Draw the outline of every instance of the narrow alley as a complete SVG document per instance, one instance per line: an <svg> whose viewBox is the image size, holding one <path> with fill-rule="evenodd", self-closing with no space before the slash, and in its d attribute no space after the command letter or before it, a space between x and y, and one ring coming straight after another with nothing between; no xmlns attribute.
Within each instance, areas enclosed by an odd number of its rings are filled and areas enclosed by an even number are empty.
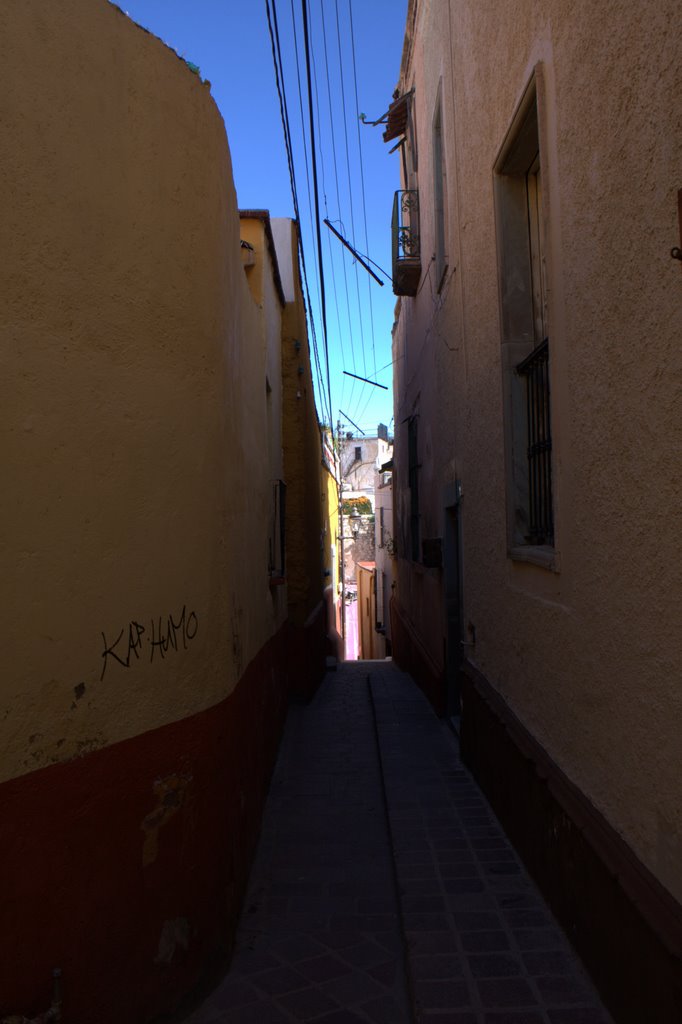
<svg viewBox="0 0 682 1024"><path fill-rule="evenodd" d="M459 759L455 734L434 713L411 679L388 661L346 663L327 675L313 702L290 710L272 782L230 972L185 1024L282 1024L315 1020L325 1024L604 1024L610 1020L556 922L524 870L482 794Z"/></svg>
<svg viewBox="0 0 682 1024"><path fill-rule="evenodd" d="M682 576L680 566L682 159L679 1L321 0L166 3L150 0L10 0L0 8L0 221L0 413L5 494L0 510L0 607L4 627L0 711L0 1024L682 1024Z"/></svg>

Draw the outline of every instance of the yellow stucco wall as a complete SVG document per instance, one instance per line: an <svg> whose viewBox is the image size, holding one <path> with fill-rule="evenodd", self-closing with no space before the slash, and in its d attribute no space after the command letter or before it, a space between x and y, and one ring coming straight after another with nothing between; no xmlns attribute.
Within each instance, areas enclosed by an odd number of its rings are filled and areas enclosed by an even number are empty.
<svg viewBox="0 0 682 1024"><path fill-rule="evenodd" d="M322 462L321 442L314 396L305 310L298 271L298 246L294 222L284 218L275 218L272 223L286 302L282 320L281 350L282 357L283 409L282 437L286 483L287 583L290 621L295 626L303 626L322 602L323 580L323 536L320 497Z"/></svg>
<svg viewBox="0 0 682 1024"><path fill-rule="evenodd" d="M261 453L282 443L266 436L264 315L249 296L239 250L240 229L223 122L206 86L175 54L106 2L11 0L2 11L4 54L0 76L0 187L3 197L4 256L0 264L0 335L5 499L0 516L1 611L5 641L0 695L3 708L1 779L111 743L213 705L233 689L247 664L284 619L268 590L266 541L270 514L270 468Z"/></svg>
<svg viewBox="0 0 682 1024"><path fill-rule="evenodd" d="M680 271L668 252L679 240L676 197L682 156L679 12L671 0L600 4L460 2L419 1L413 47L403 68L400 91L415 86L423 267L428 273L434 245L431 127L439 85L442 91L447 172L448 276L439 294L432 276L415 299L403 299L394 349L397 387L396 424L420 407L420 432L424 537L442 535L442 485L462 479L465 619L476 627L476 644L469 654L539 741L669 890L682 901L682 693L679 686L680 618L678 459L680 449L679 382ZM492 170L520 99L537 65L540 142L545 187L557 573L507 558L500 332ZM438 581L434 572L412 571L401 563L400 599L411 611L430 651L440 661L444 631Z"/></svg>
<svg viewBox="0 0 682 1024"><path fill-rule="evenodd" d="M322 473L322 500L323 516L327 525L325 535L325 566L330 572L329 582L332 586L335 596L338 592L339 574L340 541L339 506L338 486L334 473L323 466Z"/></svg>

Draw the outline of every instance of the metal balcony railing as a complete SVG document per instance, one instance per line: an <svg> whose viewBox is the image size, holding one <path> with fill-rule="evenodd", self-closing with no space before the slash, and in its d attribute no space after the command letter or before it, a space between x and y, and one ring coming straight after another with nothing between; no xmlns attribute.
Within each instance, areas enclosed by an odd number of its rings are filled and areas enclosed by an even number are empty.
<svg viewBox="0 0 682 1024"><path fill-rule="evenodd" d="M392 223L392 254L393 290L396 295L416 296L421 274L421 259L419 217L419 198L418 189L396 191L394 199Z"/></svg>

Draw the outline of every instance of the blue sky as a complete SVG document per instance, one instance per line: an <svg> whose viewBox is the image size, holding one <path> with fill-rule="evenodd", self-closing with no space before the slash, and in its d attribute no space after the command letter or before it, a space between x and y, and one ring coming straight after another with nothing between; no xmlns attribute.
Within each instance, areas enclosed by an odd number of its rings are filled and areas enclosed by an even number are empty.
<svg viewBox="0 0 682 1024"><path fill-rule="evenodd" d="M327 217L356 248L391 273L390 223L393 193L399 186L398 154L389 155L381 130L360 124L359 113L373 121L386 111L398 80L407 0L308 0L314 109L321 217ZM200 68L201 77L211 81L211 91L225 121L240 208L268 208L272 216L293 216L293 204L278 99L265 0L124 0L119 4L134 19ZM327 312L329 360L333 418L354 432L350 419L368 434L375 433L377 422L392 423L391 329L395 299L388 279L380 288L323 224L322 242ZM312 171L301 0L276 0L276 9L307 269L325 389L326 383L313 212ZM352 380L343 370L378 380L388 391ZM320 419L328 419L326 399L317 394Z"/></svg>

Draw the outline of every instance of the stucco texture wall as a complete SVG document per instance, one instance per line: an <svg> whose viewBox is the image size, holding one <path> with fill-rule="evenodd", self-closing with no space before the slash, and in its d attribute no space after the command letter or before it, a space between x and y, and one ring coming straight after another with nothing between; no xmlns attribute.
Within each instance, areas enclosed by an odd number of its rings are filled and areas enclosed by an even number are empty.
<svg viewBox="0 0 682 1024"><path fill-rule="evenodd" d="M287 488L286 528L287 542L287 583L291 625L304 626L311 614L321 610L323 583L323 535L321 502L322 486L322 459L321 438L315 403L305 309L298 271L298 242L294 222L288 219L278 218L273 221L273 232L285 284L286 305L283 313L281 346L284 418L282 429L283 454Z"/></svg>
<svg viewBox="0 0 682 1024"><path fill-rule="evenodd" d="M209 706L227 694L275 625L267 604L267 579L247 563L254 553L249 536L266 530L262 488L264 353L242 343L257 323L239 259L239 230L224 127L207 88L177 56L106 3L45 5L12 2L2 14L8 46L2 74L3 143L0 169L7 247L0 272L5 473L11 498L2 508L3 617L7 627L6 660L3 778L112 742ZM232 621L239 619L239 651L233 650ZM253 489L237 486L247 468ZM147 643L172 635L167 649Z"/></svg>
<svg viewBox="0 0 682 1024"><path fill-rule="evenodd" d="M0 611L5 627L0 764L4 901L0 931L0 1016L16 1012L32 1017L49 1006L51 967L63 967L69 1018L77 1024L144 1021L171 1007L228 956L286 700L281 634L287 608L267 586L273 469L281 467L281 430L277 416L267 425L265 375L277 375L280 323L277 302L262 311L250 296L240 256L239 224L225 129L208 87L170 50L105 0L45 4L38 0L9 0L0 14L5 56L0 69L0 186L3 196L3 258L0 262L0 394L6 498L0 513Z"/></svg>
<svg viewBox="0 0 682 1024"><path fill-rule="evenodd" d="M676 482L681 443L679 409L679 265L668 256L679 235L676 200L681 162L679 20L673 3L542 4L528 0L509 6L489 2L439 3L419 0L413 47L404 64L400 90L415 86L424 281L416 299L402 299L394 353L397 362L396 423L419 411L423 536L443 535L443 485L462 479L464 621L474 625L476 642L469 655L534 735L669 891L682 900L682 698L679 691L680 583L677 565L679 498ZM552 413L557 572L507 558L504 441L493 166L524 90L538 64L538 114L544 193ZM443 615L438 574L400 561L398 594L435 661L441 660L443 630L428 625ZM431 127L438 88L442 93L447 174L448 274L439 293L429 269L434 244ZM406 440L397 432L397 508L404 523L406 514Z"/></svg>

